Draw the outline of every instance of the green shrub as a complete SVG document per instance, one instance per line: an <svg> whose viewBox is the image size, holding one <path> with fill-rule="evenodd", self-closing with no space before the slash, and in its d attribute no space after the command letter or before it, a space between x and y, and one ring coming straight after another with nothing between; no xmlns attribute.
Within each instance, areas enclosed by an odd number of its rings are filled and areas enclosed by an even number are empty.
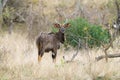
<svg viewBox="0 0 120 80"><path fill-rule="evenodd" d="M101 44L101 43L105 44L103 43L108 43L109 41L109 37L110 39L108 32L105 30L101 28L103 27L96 25L90 24L87 20L80 18L76 18L78 19L71 20L69 21L71 25L66 31L66 39L68 44L74 47L76 47L78 44L80 38L81 43L86 43L87 43L89 47L97 47L95 46L99 47ZM82 44L84 45L86 44Z"/></svg>
<svg viewBox="0 0 120 80"><path fill-rule="evenodd" d="M65 45L68 44L74 47L77 47L78 46L79 38L82 44L82 46L86 44L87 43L89 47L97 47L101 46L101 43L104 44L109 42L109 37L110 39L109 35L110 36L106 30L102 29L102 27L98 25L95 25L91 24L86 20L82 18L76 18L78 19L70 20L69 21L69 22L71 26L70 27L66 29L65 36L66 34L66 40ZM59 31L55 28L52 28L53 33L54 32L56 32Z"/></svg>

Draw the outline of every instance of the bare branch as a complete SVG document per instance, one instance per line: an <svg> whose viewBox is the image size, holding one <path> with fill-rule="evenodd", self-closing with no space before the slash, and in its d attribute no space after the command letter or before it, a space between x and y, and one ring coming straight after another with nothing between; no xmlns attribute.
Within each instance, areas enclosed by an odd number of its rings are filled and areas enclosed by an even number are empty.
<svg viewBox="0 0 120 80"><path fill-rule="evenodd" d="M55 22L59 24L61 24L56 20L55 18Z"/></svg>
<svg viewBox="0 0 120 80"><path fill-rule="evenodd" d="M64 24L66 24L68 21L67 17Z"/></svg>
<svg viewBox="0 0 120 80"><path fill-rule="evenodd" d="M21 20L25 22L25 18L23 16L16 12L15 14L21 18Z"/></svg>
<svg viewBox="0 0 120 80"><path fill-rule="evenodd" d="M76 56L78 55L78 53L80 46L80 39L79 39L77 52L74 54L73 55L70 61L73 61Z"/></svg>
<svg viewBox="0 0 120 80"><path fill-rule="evenodd" d="M4 8L8 0L2 0L2 4L3 8Z"/></svg>
<svg viewBox="0 0 120 80"><path fill-rule="evenodd" d="M120 57L120 53L116 54L108 54L107 56L109 58L116 58ZM102 59L106 58L106 56L105 55L100 55L102 56L99 56L95 58L97 60L95 61L100 61Z"/></svg>
<svg viewBox="0 0 120 80"><path fill-rule="evenodd" d="M72 62L78 54L79 49L81 45L81 42L79 38L78 46L77 50L75 54L73 54L72 58L69 60L65 61L65 62L69 63L67 62ZM64 59L65 59L64 55L63 58Z"/></svg>
<svg viewBox="0 0 120 80"><path fill-rule="evenodd" d="M113 46L113 42L115 39L116 38L113 39L112 34L111 36L110 31L108 28L108 32L110 35L110 41L108 44L104 44L104 43L100 41L101 45L102 45L105 56L106 62L108 62L108 56L107 52L111 46L112 48ZM96 41L97 41L97 40L96 39Z"/></svg>
<svg viewBox="0 0 120 80"><path fill-rule="evenodd" d="M120 12L119 5L117 0L115 0L115 2L117 10L117 13L119 16Z"/></svg>

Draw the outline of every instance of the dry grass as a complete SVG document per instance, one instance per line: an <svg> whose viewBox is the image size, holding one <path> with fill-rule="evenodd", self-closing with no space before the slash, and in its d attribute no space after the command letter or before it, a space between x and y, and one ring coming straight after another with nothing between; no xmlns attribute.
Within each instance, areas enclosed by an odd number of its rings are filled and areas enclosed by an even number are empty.
<svg viewBox="0 0 120 80"><path fill-rule="evenodd" d="M75 50L64 51L64 48L60 49L58 52L57 60L56 64L52 63L51 53L46 53L42 59L41 63L38 64L37 61L37 51L34 41L33 43L28 41L25 34L22 34L14 33L11 35L5 34L0 36L0 80L120 80L120 58L116 59L109 59L109 61L107 64L104 59L98 62L95 62L94 58L99 55L103 53L101 49L97 50L98 49L90 50L83 50L79 51L79 55L77 56L73 62L69 63L64 63L64 61L62 58L63 54L64 55L66 59L70 59L72 54L76 52ZM120 51L120 50L116 48L115 51L119 51ZM110 51L113 52L114 50L111 49Z"/></svg>

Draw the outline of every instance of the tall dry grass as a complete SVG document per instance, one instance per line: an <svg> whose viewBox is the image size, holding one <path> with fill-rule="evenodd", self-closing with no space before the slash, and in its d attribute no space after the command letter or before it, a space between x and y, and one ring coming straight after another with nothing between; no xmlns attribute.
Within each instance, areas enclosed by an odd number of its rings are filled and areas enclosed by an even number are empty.
<svg viewBox="0 0 120 80"><path fill-rule="evenodd" d="M55 65L52 61L51 54L52 53L45 53L40 64L37 61L37 50L35 44L35 42L29 42L26 35L25 34L17 33L13 33L12 35L6 34L0 35L0 80L120 80L120 59L109 59L109 61L107 64L104 59L98 62L95 62L94 58L99 55L103 54L102 49L84 50L80 50L78 55L73 62L69 63L64 63L64 61L62 58L63 54L64 55L66 60L71 58L72 56L76 51L72 49L71 49L68 51L64 51L64 48L61 48L58 52L57 61ZM114 51L120 51L119 49L115 48L114 50L112 49L108 52L114 53Z"/></svg>

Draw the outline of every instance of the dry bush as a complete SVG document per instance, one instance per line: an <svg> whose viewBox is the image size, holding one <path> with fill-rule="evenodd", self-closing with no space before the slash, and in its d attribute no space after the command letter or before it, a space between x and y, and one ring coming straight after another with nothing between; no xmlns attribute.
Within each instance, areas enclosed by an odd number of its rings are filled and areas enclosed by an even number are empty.
<svg viewBox="0 0 120 80"><path fill-rule="evenodd" d="M31 52L32 51L34 50L31 50L34 46L32 46L32 44L34 45L34 42L32 43L30 43L27 38L27 35L26 35L22 33L21 33L17 34L19 33L14 33L11 35L10 35L6 33L4 34L1 36L0 36L1 50L1 51L5 52L3 54L10 56L12 56L7 58L14 59L18 59L19 62L19 58L22 58L22 56L24 60L26 58L24 58L26 55L28 58ZM20 63L16 61L18 60L12 62L16 64L17 62L18 64ZM8 61L10 60L6 61L9 63L7 64L12 64Z"/></svg>

